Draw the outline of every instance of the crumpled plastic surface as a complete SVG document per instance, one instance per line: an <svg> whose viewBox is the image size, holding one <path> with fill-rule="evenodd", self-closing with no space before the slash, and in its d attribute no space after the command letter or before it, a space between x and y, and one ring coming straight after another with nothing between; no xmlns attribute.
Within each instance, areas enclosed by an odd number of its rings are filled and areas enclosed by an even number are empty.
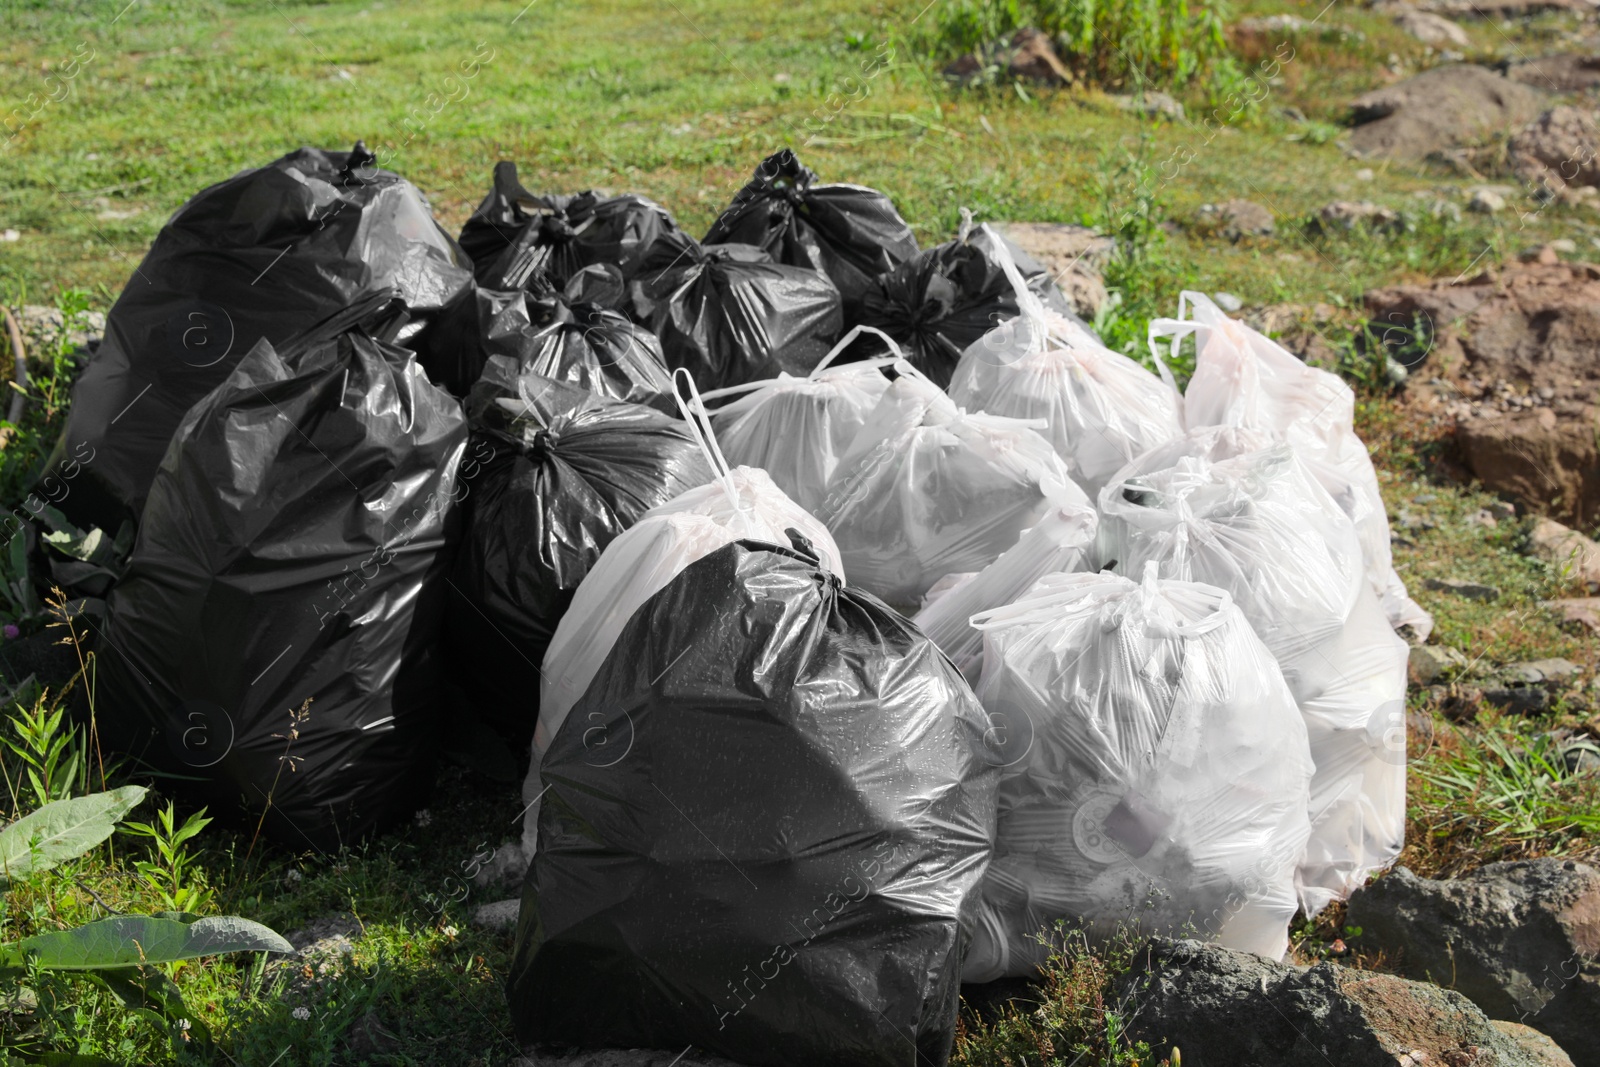
<svg viewBox="0 0 1600 1067"><path fill-rule="evenodd" d="M429 382L410 352L373 339L363 327L381 293L280 347L259 341L220 386L185 416L151 489L128 574L111 594L106 638L101 649L100 729L111 743L163 769L199 779L172 783L212 809L254 823L266 809L265 832L291 847L331 850L403 819L426 800L441 722L438 649L445 576L454 544L454 497L468 430L457 401Z"/></svg>
<svg viewBox="0 0 1600 1067"><path fill-rule="evenodd" d="M737 243L761 247L778 263L807 267L825 273L839 290L847 313L861 302L877 276L894 269L919 251L914 234L886 195L868 187L842 183L820 183L787 147L762 161L751 180L713 224L703 241L707 245Z"/></svg>
<svg viewBox="0 0 1600 1067"><path fill-rule="evenodd" d="M827 483L846 449L890 384L881 370L884 360L841 364L830 362L867 328L857 327L848 332L809 374L801 378L781 372L777 377L706 394L705 401L733 398L712 413L719 443L732 464L763 468L786 494L807 511L816 512L826 496Z"/></svg>
<svg viewBox="0 0 1600 1067"><path fill-rule="evenodd" d="M542 670L539 715L532 747L533 759L523 789L523 802L529 805L524 822L524 851L532 855L538 824L538 798L543 787L538 771L542 757L575 704L590 685L634 611L692 563L739 539L785 544L788 530L798 530L818 555L825 571L845 577L838 548L826 527L785 495L762 469L737 466L710 483L691 490L650 511L610 543L577 590L547 649Z"/></svg>
<svg viewBox="0 0 1600 1067"><path fill-rule="evenodd" d="M552 284L560 288L577 272L593 264L613 264L629 279L660 241L679 232L666 208L638 194L606 196L590 190L572 195L534 195L520 183L516 163L501 160L494 168L492 189L462 228L459 241L471 258L478 283L492 289L520 288L520 284L507 284L506 277L526 268L528 257L543 254Z"/></svg>
<svg viewBox="0 0 1600 1067"><path fill-rule="evenodd" d="M1046 574L1084 570L1092 557L1099 517L1093 507L1066 505L1049 509L1035 525L1023 533L1016 543L980 572L962 576L941 591L936 583L913 621L943 650L968 679L976 682L980 674L983 646L982 633L970 624L971 616L1018 601Z"/></svg>
<svg viewBox="0 0 1600 1067"><path fill-rule="evenodd" d="M1308 915L1352 891L1368 873L1395 860L1403 844L1405 760L1404 690L1407 648L1385 621L1366 579L1356 528L1289 445L1278 445L1214 462L1189 455L1162 469L1167 449L1158 449L1125 468L1100 494L1103 550L1122 573L1135 573L1152 560L1175 577L1219 586L1230 593L1278 662L1305 719L1316 769L1311 788L1312 836L1297 878ZM1220 450L1225 436L1197 435L1190 441Z"/></svg>
<svg viewBox="0 0 1600 1067"><path fill-rule="evenodd" d="M452 576L445 631L454 673L485 720L518 747L528 745L536 722L541 663L555 628L576 590L607 545L646 511L712 479L710 469L684 423L651 409L614 400L531 373L509 382L482 382L472 397L486 415L473 426L472 445L464 466L463 535Z"/></svg>
<svg viewBox="0 0 1600 1067"><path fill-rule="evenodd" d="M1028 288L1001 243L996 251L1022 312L986 334L964 352L948 386L951 399L967 409L1020 418L1043 418L1049 426L1042 431L1069 465L1075 479L1093 496L1122 467L1144 452L1182 433L1177 394L1173 388L1131 359L1106 347L1082 325L1048 309Z"/></svg>
<svg viewBox="0 0 1600 1067"><path fill-rule="evenodd" d="M807 374L829 350L843 323L839 291L826 276L812 269L778 264L760 249L739 243L703 246L682 233L659 245L630 287L631 314L637 321L648 322L659 338L668 368L688 370L701 389L712 390L776 376L782 372L797 376Z"/></svg>
<svg viewBox="0 0 1600 1067"><path fill-rule="evenodd" d="M74 386L67 421L45 473L55 474L91 448L92 459L73 471L69 492L56 504L73 524L115 532L124 520L136 520L173 434L189 408L224 381L259 339L279 345L369 294L393 287L415 319L450 304L471 282L470 266L453 240L438 227L421 192L398 175L372 166L373 158L359 143L353 153L304 148L207 188L190 199L168 220L108 315L104 340Z"/></svg>
<svg viewBox="0 0 1600 1067"><path fill-rule="evenodd" d="M1050 444L1036 432L1037 423L964 412L937 388L903 362L898 365L901 375L893 382L839 462L818 517L834 533L850 580L913 615L924 593L946 574L981 570L1007 549L1052 506L1091 506Z"/></svg>
<svg viewBox="0 0 1600 1067"><path fill-rule="evenodd" d="M594 284L595 277L605 278L615 270L599 266L574 273L561 292L543 288L539 294L478 288L447 310L425 336L430 354L422 360L432 379L459 396L466 396L492 360L510 361L521 371L572 384L606 397L649 406L671 416L678 410L657 337L615 308L622 288Z"/></svg>
<svg viewBox="0 0 1600 1067"><path fill-rule="evenodd" d="M793 548L742 540L697 561L634 612L612 652L547 753L540 844L525 886L508 994L519 1040L597 1047L704 1048L756 1067L809 1063L941 1067L949 1057L957 1014L962 937L958 917L990 854L997 773L982 744L988 720L956 670L912 624L871 596L847 588L796 538Z"/></svg>
<svg viewBox="0 0 1600 1067"><path fill-rule="evenodd" d="M1016 603L976 617L985 637L981 701L1006 740L995 854L973 913L976 929L962 975L967 982L1033 976L1049 954L1038 935L1058 919L1105 938L1126 925L1146 934L1198 937L1279 959L1288 949L1288 925L1295 912L1294 869L1308 838L1308 784L1312 771L1305 730L1274 660L1227 594L1211 586L1156 578L1153 564L1140 583L1112 574L1052 574Z"/></svg>
<svg viewBox="0 0 1600 1067"><path fill-rule="evenodd" d="M856 310L854 322L879 328L899 343L910 363L941 388L947 385L963 353L1003 321L1020 314L1014 291L1001 265L996 248L1004 245L1030 287L1053 312L1075 319L1068 304L1048 272L1012 242L985 226L969 229L952 241L919 252L893 270L879 276ZM864 336L851 354L855 359L883 355L883 346Z"/></svg>
<svg viewBox="0 0 1600 1067"><path fill-rule="evenodd" d="M1181 294L1178 318L1154 320L1150 325L1153 352L1155 337L1172 336L1174 347L1188 333L1196 337L1196 367L1182 400L1185 426L1192 429L1221 425L1253 429L1294 445L1307 461L1328 469L1321 476L1355 523L1361 540L1368 578L1393 627L1409 626L1421 641L1432 631L1433 618L1410 598L1392 563L1388 517L1370 455L1353 429L1354 395L1350 387L1333 373L1311 367L1247 324L1230 318L1204 294L1186 291ZM1350 491L1342 495L1332 482L1342 480ZM1192 307L1192 318L1185 318L1185 305Z"/></svg>

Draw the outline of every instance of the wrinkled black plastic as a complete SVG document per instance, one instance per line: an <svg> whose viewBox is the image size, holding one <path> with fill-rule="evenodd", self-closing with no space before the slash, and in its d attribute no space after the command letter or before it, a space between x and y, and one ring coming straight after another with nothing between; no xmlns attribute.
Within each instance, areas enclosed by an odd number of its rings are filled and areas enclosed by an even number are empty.
<svg viewBox="0 0 1600 1067"><path fill-rule="evenodd" d="M223 381L260 338L277 345L373 292L394 287L414 316L444 307L471 283L470 269L455 242L434 223L422 193L398 175L372 166L372 157L360 144L352 153L305 148L210 187L190 199L166 224L108 315L104 342L74 387L67 423L48 470L60 478L74 456L93 455L74 476L59 507L76 525L115 531L124 519L136 519L172 435L188 409Z"/></svg>
<svg viewBox="0 0 1600 1067"><path fill-rule="evenodd" d="M128 574L111 594L108 628L101 648L100 725L109 741L158 767L201 779L174 782L219 813L255 820L266 810L266 831L293 847L331 849L401 819L425 801L440 722L438 637L452 536L458 467L468 438L459 403L429 382L409 352L372 338L363 325L375 306L369 300L281 347L259 341L222 384L183 419L151 489ZM293 725L289 714L310 700L306 719Z"/></svg>
<svg viewBox="0 0 1600 1067"><path fill-rule="evenodd" d="M505 357L527 372L576 385L598 394L676 414L678 410L658 338L612 307L622 296L621 283L595 266L575 274L561 293L547 291L542 295L480 288L449 309L423 338L429 353L422 361L432 379L458 396L466 396L493 356Z"/></svg>
<svg viewBox="0 0 1600 1067"><path fill-rule="evenodd" d="M630 287L634 318L650 323L659 339L669 369L686 368L703 391L776 376L781 372L804 376L819 362L841 330L843 319L839 291L826 276L812 269L778 264L757 247L740 244L703 245L684 234L660 244Z"/></svg>
<svg viewBox="0 0 1600 1067"><path fill-rule="evenodd" d="M598 263L614 264L628 278L658 243L679 230L666 208L638 194L607 196L590 190L573 195L534 195L520 183L516 164L504 160L495 165L493 188L464 225L459 240L473 262L477 281L490 288L517 288L505 279L518 270L519 262L540 249L548 250L550 279L558 288L583 267Z"/></svg>
<svg viewBox="0 0 1600 1067"><path fill-rule="evenodd" d="M921 251L896 269L880 276L859 306L857 322L883 330L899 343L910 362L942 388L947 387L962 353L996 325L1019 314L1015 293L993 253L988 231L980 228L952 241ZM1077 320L1049 273L1013 243L1005 242L1029 286L1053 310ZM880 339L866 333L850 348L849 357L856 359L883 355L887 350Z"/></svg>
<svg viewBox="0 0 1600 1067"><path fill-rule="evenodd" d="M692 1043L750 1065L850 1064L854 1067L938 1067L947 1061L955 1023L963 942L956 916L987 863L993 833L999 761L985 758L986 716L956 669L911 623L879 601L820 571L807 543L793 533L796 549L739 541L695 562L636 612L544 757L540 847L525 887L508 995L521 1041L678 1050Z"/></svg>
<svg viewBox="0 0 1600 1067"><path fill-rule="evenodd" d="M608 543L648 510L712 479L710 469L684 423L649 408L601 397L579 388L529 374L512 379L497 361L472 394L472 408L483 413L474 425L471 448L462 468L467 492L463 504L465 531L453 572L445 629L453 675L468 693L480 718L498 729L519 750L527 749L537 717L540 668L550 639L575 590ZM515 413L495 401L502 399L515 406Z"/></svg>
<svg viewBox="0 0 1600 1067"><path fill-rule="evenodd" d="M828 276L839 290L847 315L864 299L877 276L892 270L919 251L914 234L886 195L868 187L841 183L817 183L815 174L803 165L790 149L783 149L761 162L752 178L708 231L704 244L742 243L760 247L780 263L817 269Z"/></svg>

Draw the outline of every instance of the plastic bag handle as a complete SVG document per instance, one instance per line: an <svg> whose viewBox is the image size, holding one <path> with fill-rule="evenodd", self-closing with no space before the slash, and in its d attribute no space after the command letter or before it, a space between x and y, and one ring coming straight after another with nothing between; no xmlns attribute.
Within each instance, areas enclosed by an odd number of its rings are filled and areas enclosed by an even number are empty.
<svg viewBox="0 0 1600 1067"><path fill-rule="evenodd" d="M715 478L719 481L736 511L744 511L737 489L731 477L731 470L716 440L710 425L710 416L705 407L704 402L691 375L685 367L673 370L674 396L687 424L689 432L706 458ZM680 374L693 403L686 401L678 386ZM696 411L706 420L703 425L696 417Z"/></svg>
<svg viewBox="0 0 1600 1067"><path fill-rule="evenodd" d="M990 237L994 260L1001 268L1013 288L1022 315L1039 326L1044 336L1049 337L1051 323L1045 313L1043 302L1029 288L1004 241L988 224L984 223L978 228Z"/></svg>
<svg viewBox="0 0 1600 1067"><path fill-rule="evenodd" d="M878 336L886 343L892 355L880 358L886 361L883 365L891 364L895 359L903 358L903 351L896 341L881 329L863 324L854 327L846 333L806 376L813 379L832 363L852 342L864 332L869 332Z"/></svg>

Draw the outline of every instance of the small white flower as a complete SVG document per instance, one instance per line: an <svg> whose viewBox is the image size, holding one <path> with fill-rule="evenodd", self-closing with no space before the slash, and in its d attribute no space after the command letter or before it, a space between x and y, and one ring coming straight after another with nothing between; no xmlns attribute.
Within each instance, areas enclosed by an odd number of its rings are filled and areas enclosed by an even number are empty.
<svg viewBox="0 0 1600 1067"><path fill-rule="evenodd" d="M456 927L447 925L443 929L442 931L445 936L451 938L455 938L459 932Z"/></svg>
<svg viewBox="0 0 1600 1067"><path fill-rule="evenodd" d="M418 826L425 827L431 824L433 818L431 812L427 809L422 809L417 812L415 816L415 821Z"/></svg>
<svg viewBox="0 0 1600 1067"><path fill-rule="evenodd" d="M304 878L299 870L295 868L289 868L284 877L286 882L290 884L295 884L300 882Z"/></svg>
<svg viewBox="0 0 1600 1067"><path fill-rule="evenodd" d="M293 1017L298 1020L309 1020L311 1014L309 1008L302 1006L294 1008L292 1013Z"/></svg>
<svg viewBox="0 0 1600 1067"><path fill-rule="evenodd" d="M177 1022L178 1028L183 1031L189 1031L191 1028L191 1021L186 1018L180 1018Z"/></svg>

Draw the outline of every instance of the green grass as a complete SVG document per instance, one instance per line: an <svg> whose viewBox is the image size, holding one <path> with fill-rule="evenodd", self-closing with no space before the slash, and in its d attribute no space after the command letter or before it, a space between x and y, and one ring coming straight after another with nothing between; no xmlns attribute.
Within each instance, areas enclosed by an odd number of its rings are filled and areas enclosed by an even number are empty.
<svg viewBox="0 0 1600 1067"><path fill-rule="evenodd" d="M1282 39L1232 37L1242 70L1294 51L1257 100L1235 109L1197 84L1183 91L1192 122L1135 121L1098 92L949 88L915 48L939 14L917 3L760 5L721 0L537 0L300 3L292 0L13 1L0 10L0 105L13 116L34 96L56 93L0 152L0 227L22 235L0 245L0 301L108 307L166 217L197 189L306 143L343 148L359 136L426 191L446 228L456 229L484 194L495 159L515 159L534 188L639 190L664 202L692 232L702 232L764 154L787 144L826 179L858 181L889 191L926 244L949 237L966 207L982 218L1100 223L1132 241L1108 277L1124 301L1105 323L1112 343L1138 352L1145 318L1173 310L1180 288L1233 292L1250 304L1328 302L1355 325L1363 291L1379 284L1482 268L1539 241L1600 235L1588 217L1554 206L1525 226L1515 216L1435 218L1428 207L1476 182L1425 169L1377 166L1370 182L1336 145L1345 100L1379 83L1391 52L1409 71L1430 60L1422 47L1372 11L1338 5L1315 30ZM260 971L250 959L216 958L177 967L176 982L233 1064L502 1064L515 1053L501 990L512 938L468 926L470 908L515 889L477 890L464 877L475 859L513 835L514 791L453 770L440 782L429 821L330 857L250 844L250 827L206 826L184 845L193 855L179 871L150 836L131 833L14 889L1 917L6 940L120 911L157 911L182 893L287 932L332 915L353 914L359 932L351 955ZM1562 630L1538 602L1575 590L1523 552L1521 523L1489 530L1465 521L1490 498L1450 483L1448 442L1406 419L1358 360L1346 368L1365 376L1359 427L1373 447L1390 511L1423 520L1396 548L1397 566L1438 623L1436 640L1459 648L1485 672L1510 661L1558 654L1593 665L1593 641ZM1542 769L1526 738L1580 715L1559 708L1547 724L1493 717L1458 729L1439 720L1435 741L1413 751L1411 866L1445 873L1485 859L1595 848L1594 788ZM1106 998L1116 957L1068 951L1025 1008L965 1017L960 1063L1127 1063ZM129 1063L168 1061L168 1034L115 1008L108 995L68 980L44 979L34 1008L0 994L0 1034L40 1025L57 1048ZM31 405L0 457L0 497L14 507L58 428L73 367L61 342L34 352L34 373L53 398ZM1264 203L1279 219L1276 237L1228 243L1189 226L1199 205L1238 196ZM1313 234L1304 223L1330 199L1371 199L1403 211L1410 224L1401 234ZM1504 33L1497 24L1468 24L1476 56L1542 52L1568 21L1551 14ZM1488 606L1423 588L1426 577L1466 578L1500 586L1503 598ZM38 803L8 748L8 816ZM1310 4L1236 3L1234 15L1316 11ZM42 626L39 604L0 603L4 620ZM150 798L133 818L157 826L166 798ZM871 78L883 42L894 46L895 61ZM14 561L0 559L1 586L16 580ZM435 113L429 95L456 96ZM394 1041L353 1036L380 1028ZM196 814L178 804L174 826Z"/></svg>

